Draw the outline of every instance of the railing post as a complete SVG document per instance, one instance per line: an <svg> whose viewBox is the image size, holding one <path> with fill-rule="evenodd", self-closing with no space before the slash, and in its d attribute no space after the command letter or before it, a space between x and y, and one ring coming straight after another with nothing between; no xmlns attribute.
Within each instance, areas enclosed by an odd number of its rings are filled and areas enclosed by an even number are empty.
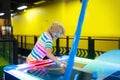
<svg viewBox="0 0 120 80"><path fill-rule="evenodd" d="M13 62L14 64L18 64L18 41L15 39L13 39L13 51L14 49L13 54Z"/></svg>
<svg viewBox="0 0 120 80"><path fill-rule="evenodd" d="M34 36L34 46L37 41L37 36Z"/></svg>
<svg viewBox="0 0 120 80"><path fill-rule="evenodd" d="M66 39L66 55L68 55L69 51L69 36L67 36Z"/></svg>
<svg viewBox="0 0 120 80"><path fill-rule="evenodd" d="M95 58L95 54L94 45L94 39L91 39L91 37L88 37L88 58L93 59Z"/></svg>
<svg viewBox="0 0 120 80"><path fill-rule="evenodd" d="M21 48L23 48L23 36L21 36Z"/></svg>
<svg viewBox="0 0 120 80"><path fill-rule="evenodd" d="M26 34L25 37L24 35L25 39L24 48L26 48Z"/></svg>
<svg viewBox="0 0 120 80"><path fill-rule="evenodd" d="M60 48L59 41L59 37L56 41L56 55L60 56L58 55L60 55L59 51L60 53Z"/></svg>

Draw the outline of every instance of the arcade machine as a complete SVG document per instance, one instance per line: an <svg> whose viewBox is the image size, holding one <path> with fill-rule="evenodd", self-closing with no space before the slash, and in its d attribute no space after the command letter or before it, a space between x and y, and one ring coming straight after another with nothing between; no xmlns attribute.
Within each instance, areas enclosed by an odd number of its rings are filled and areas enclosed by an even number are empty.
<svg viewBox="0 0 120 80"><path fill-rule="evenodd" d="M65 73L64 69L61 68L55 63L51 60L49 59L45 59L47 60L36 61L30 64L25 63L23 64L16 65L12 65L4 67L4 80L65 80L63 79L64 77L64 71ZM94 73L90 72L92 71L83 70L82 68L75 66L74 66L71 78L69 79L72 80L92 80L90 79L94 77ZM81 61L81 63L85 63L87 64L92 62L93 60L81 58L76 57L75 59L75 63L79 63L79 65ZM59 60L66 63L69 57L70 56L63 55L65 56L59 57L57 57Z"/></svg>
<svg viewBox="0 0 120 80"><path fill-rule="evenodd" d="M119 61L120 55L120 50L112 50L103 54L97 58L93 60L89 59L82 58L76 57L74 63L77 64L76 63L80 65L81 64L85 64L85 66L84 67L80 67L76 65L74 65L73 70L72 68L72 73L70 77L70 80L120 80L120 59ZM27 63L16 65L12 65L4 67L4 80L64 80L64 69L61 68L57 66L57 64L52 61L53 60L47 59L45 60L33 62L32 64L27 64ZM66 63L68 61L69 57L70 56L63 56L61 57L57 57L59 60Z"/></svg>
<svg viewBox="0 0 120 80"><path fill-rule="evenodd" d="M52 60L48 59L44 59L46 60L38 60L30 64L25 63L23 64L16 65L12 65L4 67L4 79L7 80L57 80L57 78L59 79L63 74L63 69L57 66L56 63L55 64ZM63 57L57 57L58 59L59 60L63 62L63 61L65 62L68 58L68 56L63 56L65 57L61 56Z"/></svg>

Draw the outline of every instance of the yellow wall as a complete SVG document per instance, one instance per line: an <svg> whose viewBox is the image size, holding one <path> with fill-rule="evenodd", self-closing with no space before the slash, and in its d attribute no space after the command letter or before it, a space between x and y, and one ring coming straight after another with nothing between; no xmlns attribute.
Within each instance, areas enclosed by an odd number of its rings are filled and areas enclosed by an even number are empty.
<svg viewBox="0 0 120 80"><path fill-rule="evenodd" d="M116 37L114 36L118 37L119 36L120 38L120 33L119 29L120 25L119 20L120 22L120 0L89 0L88 6L87 13L83 28L82 35L89 36L112 36Z"/></svg>
<svg viewBox="0 0 120 80"><path fill-rule="evenodd" d="M80 10L79 12L79 9L81 4L79 2L79 0L78 1L62 2L57 2L47 3L38 7L26 10L27 11L19 15L17 15L13 17L12 18L12 23L14 30L13 32L16 36L16 34L31 35L38 35L45 31L46 31L50 24L54 21L58 21L62 23L65 27L66 36L67 35L71 35L73 36L75 31L78 18Z"/></svg>
<svg viewBox="0 0 120 80"><path fill-rule="evenodd" d="M26 10L26 12L25 12L20 15L15 16L12 18L12 22L14 29L14 34L18 34L33 35L39 35L43 32L47 30L47 29L51 23L51 22L55 21L59 21L59 22L63 23L63 9L62 7L63 3L48 3L42 6Z"/></svg>
<svg viewBox="0 0 120 80"><path fill-rule="evenodd" d="M81 7L81 3L78 1L80 0L72 0L74 1L66 2L55 2L47 3L38 7L26 10L27 11L19 15L12 17L12 24L14 29L13 33L16 35L17 34L34 35L38 35L47 30L47 29L51 22L55 21L59 21L62 22L65 27L66 33L66 35L72 35L73 37L76 28L79 15L79 14ZM120 15L119 17L120 11L120 0L89 0L86 12L85 20L82 28L82 32L81 36L117 36L115 37L120 36L120 32L119 30L120 25L119 20L120 22Z"/></svg>

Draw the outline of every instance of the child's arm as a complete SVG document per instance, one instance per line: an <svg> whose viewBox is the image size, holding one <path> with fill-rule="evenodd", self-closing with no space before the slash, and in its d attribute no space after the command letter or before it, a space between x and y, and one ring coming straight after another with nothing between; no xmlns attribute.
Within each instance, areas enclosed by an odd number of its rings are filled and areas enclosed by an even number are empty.
<svg viewBox="0 0 120 80"><path fill-rule="evenodd" d="M66 68L66 65L59 61L52 53L52 49L50 48L46 48L46 53L47 57L48 57L58 64L60 67L65 68Z"/></svg>

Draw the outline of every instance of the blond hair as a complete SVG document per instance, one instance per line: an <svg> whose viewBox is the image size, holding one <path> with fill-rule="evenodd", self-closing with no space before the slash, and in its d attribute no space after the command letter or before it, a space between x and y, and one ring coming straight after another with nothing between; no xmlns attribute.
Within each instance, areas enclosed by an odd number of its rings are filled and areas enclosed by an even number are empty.
<svg viewBox="0 0 120 80"><path fill-rule="evenodd" d="M62 24L58 22L53 22L50 27L49 26L48 32L52 33L51 34L55 32L60 33L62 35L64 35L65 31Z"/></svg>

